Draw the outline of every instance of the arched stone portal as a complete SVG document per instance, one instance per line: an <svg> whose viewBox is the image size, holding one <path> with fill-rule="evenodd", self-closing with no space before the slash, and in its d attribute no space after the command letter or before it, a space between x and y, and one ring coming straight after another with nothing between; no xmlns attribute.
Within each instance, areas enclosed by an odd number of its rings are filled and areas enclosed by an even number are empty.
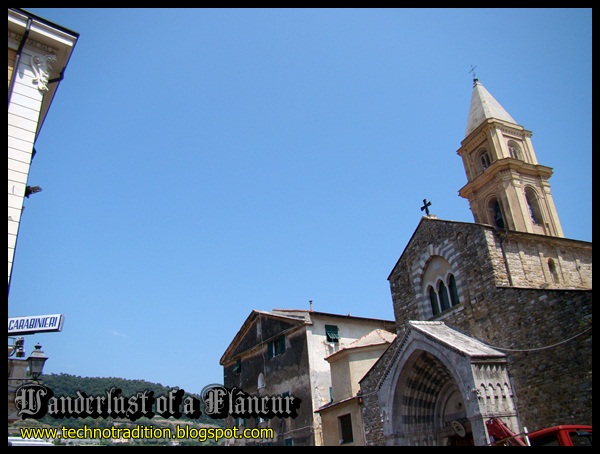
<svg viewBox="0 0 600 454"><path fill-rule="evenodd" d="M402 434L407 445L446 445L450 444L473 445L473 437L460 388L450 370L437 358L429 352L422 350L414 352L411 366L405 367L397 383L394 401L394 431Z"/></svg>
<svg viewBox="0 0 600 454"><path fill-rule="evenodd" d="M485 426L485 420L492 416L500 416L513 430L518 431L518 422L507 371L505 354L494 349L447 326L442 322L424 322L410 321L405 335L401 340L388 373L381 382L378 393L378 398L382 413L384 434L388 445L414 446L424 445L433 446L447 445L476 446L488 444L489 440Z"/></svg>

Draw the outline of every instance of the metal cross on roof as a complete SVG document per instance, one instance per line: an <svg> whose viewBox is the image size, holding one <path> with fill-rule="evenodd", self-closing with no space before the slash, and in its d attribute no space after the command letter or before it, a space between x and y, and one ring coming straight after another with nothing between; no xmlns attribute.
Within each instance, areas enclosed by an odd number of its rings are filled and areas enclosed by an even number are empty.
<svg viewBox="0 0 600 454"><path fill-rule="evenodd" d="M427 201L426 199L423 199L423 204L425 204L421 207L421 211L425 211L426 215L429 215L429 208L427 208L431 205L431 201Z"/></svg>

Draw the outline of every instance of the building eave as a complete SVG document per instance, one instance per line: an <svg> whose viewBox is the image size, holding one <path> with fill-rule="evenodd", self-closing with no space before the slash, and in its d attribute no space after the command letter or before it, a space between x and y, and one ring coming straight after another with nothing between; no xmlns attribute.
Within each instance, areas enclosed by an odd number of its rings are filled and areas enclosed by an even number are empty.
<svg viewBox="0 0 600 454"><path fill-rule="evenodd" d="M27 36L26 46L36 50L43 54L56 56L56 60L51 66L47 85L48 91L44 94L36 134L36 138L42 127L61 80L64 76L72 54L80 34L19 8L8 8L8 47L16 49L25 32L29 20L31 21Z"/></svg>

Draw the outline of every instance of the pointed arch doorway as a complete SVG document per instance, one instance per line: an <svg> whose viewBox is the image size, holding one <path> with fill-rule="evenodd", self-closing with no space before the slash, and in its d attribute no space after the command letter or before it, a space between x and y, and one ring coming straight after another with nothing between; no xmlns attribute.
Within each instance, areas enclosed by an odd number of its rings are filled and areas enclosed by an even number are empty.
<svg viewBox="0 0 600 454"><path fill-rule="evenodd" d="M390 445L413 446L485 446L489 441L484 421L494 415L502 414L507 423L516 429L519 425L511 392L498 393L494 390L510 389L505 354L447 326L442 322L424 322L410 321L408 329L396 351L388 374L382 381L378 394L386 443Z"/></svg>
<svg viewBox="0 0 600 454"><path fill-rule="evenodd" d="M473 446L474 442L471 425L468 419L465 403L459 385L450 370L436 357L430 352L423 350L414 352L408 364L404 367L397 383L394 399L394 432L402 434L403 444L412 445L444 445Z"/></svg>

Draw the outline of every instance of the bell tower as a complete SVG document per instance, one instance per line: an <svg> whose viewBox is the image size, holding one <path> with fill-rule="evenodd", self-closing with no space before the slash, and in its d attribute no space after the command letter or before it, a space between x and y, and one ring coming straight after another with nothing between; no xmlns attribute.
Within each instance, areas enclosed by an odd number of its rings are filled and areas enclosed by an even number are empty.
<svg viewBox="0 0 600 454"><path fill-rule="evenodd" d="M468 199L475 223L488 224L498 228L558 237L564 237L548 181L553 172L551 168L538 164L531 140L532 133L518 124L475 77L465 137L456 153L462 157L468 183L459 190L459 195Z"/></svg>

